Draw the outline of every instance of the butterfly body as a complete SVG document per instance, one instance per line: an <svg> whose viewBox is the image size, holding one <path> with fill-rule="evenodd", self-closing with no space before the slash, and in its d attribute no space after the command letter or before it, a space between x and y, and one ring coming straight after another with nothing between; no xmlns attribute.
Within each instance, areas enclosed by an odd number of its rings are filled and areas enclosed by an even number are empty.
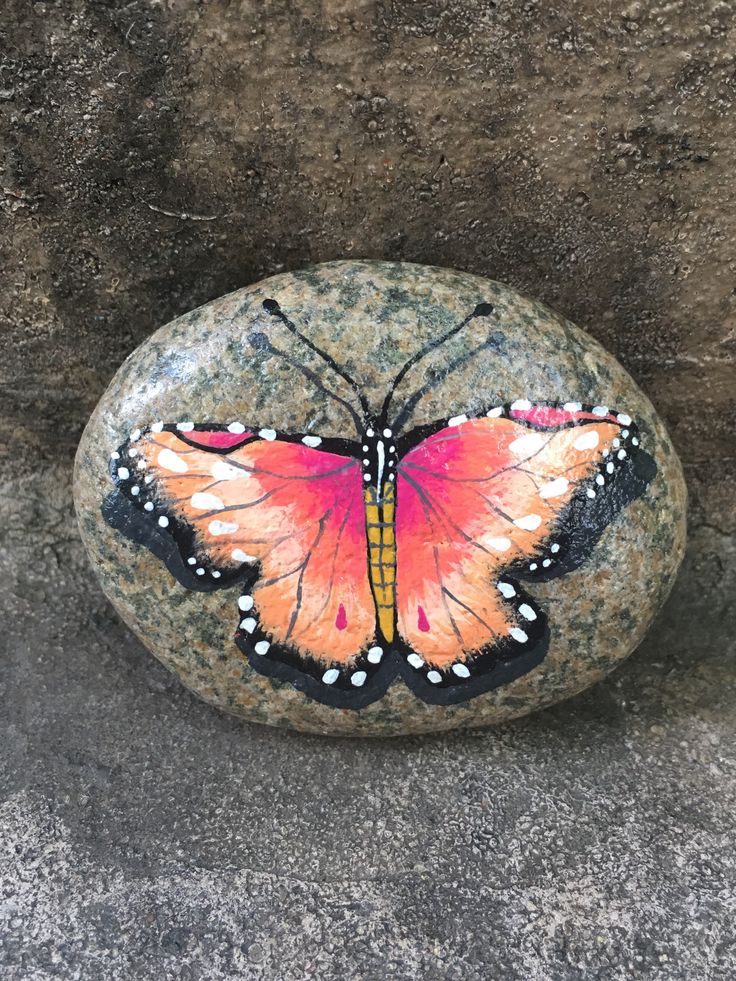
<svg viewBox="0 0 736 981"><path fill-rule="evenodd" d="M543 660L551 638L547 617L523 582L544 581L577 569L616 515L645 490L655 471L653 460L641 450L639 429L627 415L601 405L520 400L406 429L406 411L390 419L390 391L380 412L373 413L355 383L321 351L328 364L357 389L362 413L352 412L358 440L278 431L252 420L223 423L156 423L136 431L112 454L111 473L117 489L102 508L109 523L159 556L183 586L204 591L239 585L236 643L257 672L291 683L322 703L357 709L379 698L398 673L424 701L445 704L462 701L520 677ZM263 308L304 339L273 300ZM493 311L489 304L480 304L462 324ZM398 382L422 355L420 351L398 375Z"/></svg>
<svg viewBox="0 0 736 981"><path fill-rule="evenodd" d="M395 525L396 505L396 447L392 430L386 425L374 420L365 427L361 444L364 491L366 530L368 550L369 575L381 639L389 645L395 637L396 535Z"/></svg>

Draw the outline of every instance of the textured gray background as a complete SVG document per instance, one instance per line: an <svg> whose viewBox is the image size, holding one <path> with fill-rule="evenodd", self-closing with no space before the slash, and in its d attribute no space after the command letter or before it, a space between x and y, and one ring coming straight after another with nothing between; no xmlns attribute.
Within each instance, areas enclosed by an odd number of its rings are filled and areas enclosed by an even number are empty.
<svg viewBox="0 0 736 981"><path fill-rule="evenodd" d="M3 126L0 463L3 740L0 965L8 978L520 978L731 978L734 974L734 507L735 191L736 10L715 0L614 4L597 0L543 4L532 0L221 2L10 2L0 18L0 117ZM619 357L659 407L683 456L691 492L691 546L676 592L642 649L607 682L561 707L509 726L469 735L369 743L321 740L245 726L198 703L131 638L102 599L81 550L71 511L70 459L86 418L120 360L159 323L261 275L344 255L428 261L497 277L547 301L588 329Z"/></svg>

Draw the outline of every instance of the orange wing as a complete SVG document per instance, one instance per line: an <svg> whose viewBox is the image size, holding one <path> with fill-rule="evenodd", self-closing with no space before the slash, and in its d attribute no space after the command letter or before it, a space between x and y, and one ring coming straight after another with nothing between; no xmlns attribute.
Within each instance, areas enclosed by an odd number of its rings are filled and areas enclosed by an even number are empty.
<svg viewBox="0 0 736 981"><path fill-rule="evenodd" d="M166 563L185 585L208 589L230 584L235 577L246 582L239 599L240 621L236 639L258 671L317 688L321 700L352 704L378 697L374 688L384 652L376 645L376 613L369 584L361 468L353 457L332 450L342 448L343 441L322 441L316 437L279 436L271 430L230 434L222 428L159 426L133 436L114 456L113 475L123 496L134 506L148 534L162 536L176 547L175 561Z"/></svg>
<svg viewBox="0 0 736 981"><path fill-rule="evenodd" d="M583 409L517 403L480 418L451 420L404 454L397 471L397 627L405 645L406 679L428 701L450 701L469 697L464 688L488 689L526 672L543 658L547 645L547 618L520 585L518 579L546 579L570 570L583 561L614 514L643 489L633 476L632 457L637 456L638 436L632 421L605 408Z"/></svg>

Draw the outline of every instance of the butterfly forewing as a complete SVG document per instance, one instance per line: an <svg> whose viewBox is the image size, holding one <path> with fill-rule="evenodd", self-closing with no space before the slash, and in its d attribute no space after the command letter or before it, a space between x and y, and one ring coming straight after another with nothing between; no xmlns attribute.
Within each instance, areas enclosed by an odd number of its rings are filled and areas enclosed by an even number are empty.
<svg viewBox="0 0 736 981"><path fill-rule="evenodd" d="M543 658L547 645L547 619L518 579L550 578L573 567L589 553L604 527L631 498L636 481L631 460L638 454L638 433L630 418L606 408L523 403L493 408L477 418L460 417L406 436L397 480L397 623L405 648L408 682L430 702L464 699L463 686L476 691L491 688L525 672Z"/></svg>
<svg viewBox="0 0 736 981"><path fill-rule="evenodd" d="M237 577L244 584L238 603L237 641L258 670L319 689L320 698L356 704L377 697L371 682L380 672L384 654L376 642L376 616L368 578L361 466L349 453L352 445L345 441L277 435L273 430L228 431L225 427L162 426L139 433L121 448L113 461L113 475L123 496L147 518L158 536L169 536L178 548L187 586L193 577L213 587Z"/></svg>

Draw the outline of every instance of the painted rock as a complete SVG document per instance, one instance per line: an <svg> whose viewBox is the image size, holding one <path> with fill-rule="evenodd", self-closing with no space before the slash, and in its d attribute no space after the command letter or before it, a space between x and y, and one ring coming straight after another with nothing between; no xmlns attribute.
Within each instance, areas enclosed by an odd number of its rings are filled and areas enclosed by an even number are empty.
<svg viewBox="0 0 736 981"><path fill-rule="evenodd" d="M77 455L76 502L82 535L106 595L132 630L188 687L210 703L250 720L328 733L399 734L496 723L555 702L599 680L635 648L668 593L683 553L685 490L680 465L660 419L624 370L591 338L540 304L498 283L463 273L408 264L344 261L279 275L214 301L158 330L121 367L88 423Z"/></svg>

